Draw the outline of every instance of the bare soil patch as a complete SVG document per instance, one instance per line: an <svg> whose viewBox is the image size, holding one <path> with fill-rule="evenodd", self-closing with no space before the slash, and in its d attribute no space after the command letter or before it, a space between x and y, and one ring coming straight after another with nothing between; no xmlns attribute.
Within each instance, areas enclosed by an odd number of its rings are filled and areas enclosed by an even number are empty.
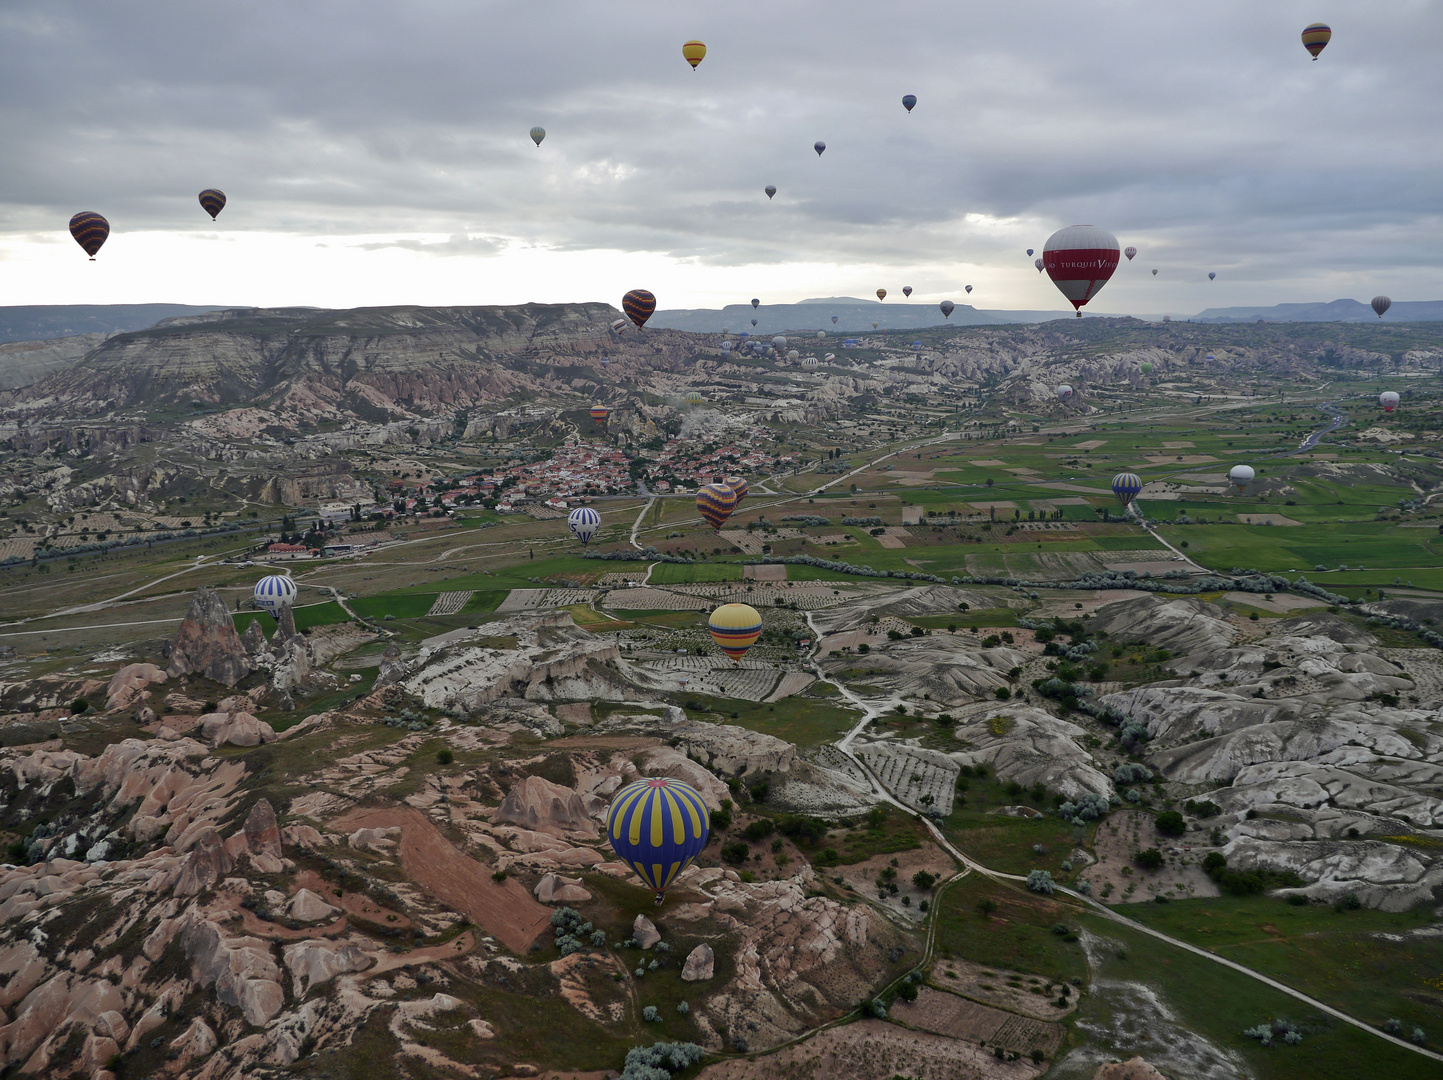
<svg viewBox="0 0 1443 1080"><path fill-rule="evenodd" d="M1051 983L1041 977L1002 969L994 969L968 961L948 959L934 964L930 978L936 985L977 1001L1041 1020L1060 1020L1075 1010L1078 998L1075 992L1068 993L1068 1005L1059 1009L1053 1004L1060 995L1061 984ZM1036 989L1044 990L1042 994L1034 993Z"/></svg>
<svg viewBox="0 0 1443 1080"><path fill-rule="evenodd" d="M1006 1011L953 994L924 987L915 1002L896 1001L891 1010L892 1017L908 1026L955 1038L982 1043L1027 1055L1035 1048L1050 1056L1061 1042L1063 1032L1060 1025Z"/></svg>
<svg viewBox="0 0 1443 1080"><path fill-rule="evenodd" d="M787 566L779 564L774 565L748 565L743 568L743 578L752 580L765 581L787 581ZM850 540L851 536L845 536L845 539Z"/></svg>
<svg viewBox="0 0 1443 1080"><path fill-rule="evenodd" d="M537 902L525 888L514 879L494 880L488 867L462 853L445 838L435 824L417 810L407 807L354 811L333 824L337 829L382 828L400 827L402 831L399 852L403 868L413 881L456 911L465 913L477 924L516 953L524 953L549 924L551 911Z"/></svg>
<svg viewBox="0 0 1443 1080"><path fill-rule="evenodd" d="M1139 811L1118 811L1102 821L1095 832L1094 849L1099 862L1086 868L1078 877L1092 883L1094 897L1109 903L1141 902L1163 894L1172 899L1219 896L1218 886L1201 870L1200 862L1212 848L1205 833L1191 831L1178 838L1165 837L1156 831L1152 815ZM1133 862L1134 853L1156 846L1166 857L1165 865L1156 872L1143 870Z"/></svg>
<svg viewBox="0 0 1443 1080"><path fill-rule="evenodd" d="M956 1080L1031 1080L1043 1071L1025 1056L1011 1064L999 1060L978 1045L926 1032L910 1031L884 1021L868 1019L824 1031L813 1038L761 1058L721 1062L704 1069L697 1080L775 1080L778 1076L793 1080L891 1080L898 1075Z"/></svg>
<svg viewBox="0 0 1443 1080"><path fill-rule="evenodd" d="M919 923L924 917L920 911L919 902L930 897L931 891L918 889L911 880L920 870L930 873L940 881L951 877L958 869L949 855L934 843L924 842L921 847L892 854L876 855L862 862L838 867L834 874L842 877L845 884L889 911L895 917ZM888 869L895 871L893 882L898 888L895 894L884 888L886 900L877 900L877 883ZM903 896L909 900L909 904L902 905Z"/></svg>
<svg viewBox="0 0 1443 1080"><path fill-rule="evenodd" d="M1260 594L1233 592L1224 593L1224 599L1251 607L1279 612L1327 606L1326 601L1289 594L1274 594L1271 599L1266 599Z"/></svg>

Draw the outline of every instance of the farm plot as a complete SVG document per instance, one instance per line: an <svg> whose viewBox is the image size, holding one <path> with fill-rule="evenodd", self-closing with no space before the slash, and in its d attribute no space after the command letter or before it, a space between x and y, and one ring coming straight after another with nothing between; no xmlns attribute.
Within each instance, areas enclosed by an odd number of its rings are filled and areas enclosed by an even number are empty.
<svg viewBox="0 0 1443 1080"><path fill-rule="evenodd" d="M915 1002L896 1001L892 1009L892 1016L908 1026L955 1038L978 1042L1028 1055L1035 1049L1050 1057L1061 1042L1063 1032L1059 1024L1028 1018L946 992L924 986Z"/></svg>
<svg viewBox="0 0 1443 1080"><path fill-rule="evenodd" d="M632 674L637 682L652 689L675 692L688 692L722 698L761 702L771 696L783 674L770 664L764 664L760 661L743 661L742 667L735 667L723 657L678 657L639 661L632 664Z"/></svg>
<svg viewBox="0 0 1443 1080"><path fill-rule="evenodd" d="M427 616L436 616L458 614L474 596L474 591L456 591L454 592L444 592L438 595L428 611Z"/></svg>
<svg viewBox="0 0 1443 1080"><path fill-rule="evenodd" d="M897 799L921 812L935 810L945 816L951 813L956 782L960 772L959 764L945 754L910 746L894 746L883 743L866 743L858 746L858 756Z"/></svg>
<svg viewBox="0 0 1443 1080"><path fill-rule="evenodd" d="M677 592L643 587L615 591L607 595L604 606L614 610L639 611L704 610L712 606L706 598Z"/></svg>
<svg viewBox="0 0 1443 1080"><path fill-rule="evenodd" d="M587 589L513 589L496 609L498 613L504 613L589 603L597 596L596 591Z"/></svg>

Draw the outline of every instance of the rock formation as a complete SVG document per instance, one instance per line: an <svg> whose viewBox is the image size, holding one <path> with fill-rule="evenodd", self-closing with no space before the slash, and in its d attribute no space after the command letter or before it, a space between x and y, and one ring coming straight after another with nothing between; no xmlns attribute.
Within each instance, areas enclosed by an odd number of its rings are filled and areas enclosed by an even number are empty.
<svg viewBox="0 0 1443 1080"><path fill-rule="evenodd" d="M638 914L634 921L632 929L632 937L641 949L645 950L649 949L661 940L661 935L653 923L643 915Z"/></svg>
<svg viewBox="0 0 1443 1080"><path fill-rule="evenodd" d="M584 888L580 878L568 878L555 873L547 873L542 876L534 890L534 894L541 903L561 903L565 904L586 902L592 898L592 894Z"/></svg>
<svg viewBox="0 0 1443 1080"><path fill-rule="evenodd" d="M682 980L687 982L711 980L714 976L714 952L711 946L705 943L700 943L688 955L684 963L681 975Z"/></svg>
<svg viewBox="0 0 1443 1080"><path fill-rule="evenodd" d="M388 643L384 651L379 673L375 683L377 687L388 685L400 681L406 675L406 666L402 659L401 649L397 643L393 641Z"/></svg>
<svg viewBox="0 0 1443 1080"><path fill-rule="evenodd" d="M514 823L530 830L546 832L577 832L592 836L596 835L597 829L587 805L576 791L553 783L537 776L527 776L512 787L494 814L493 821ZM600 808L599 800L592 799L592 809Z"/></svg>
<svg viewBox="0 0 1443 1080"><path fill-rule="evenodd" d="M122 709L131 705L149 685L165 683L166 673L154 665L146 663L128 664L116 672L107 686L107 695L106 710Z"/></svg>
<svg viewBox="0 0 1443 1080"><path fill-rule="evenodd" d="M1116 1062L1102 1065L1094 1075L1093 1080L1168 1080L1167 1076L1159 1071L1139 1055L1124 1062Z"/></svg>
<svg viewBox="0 0 1443 1080"><path fill-rule="evenodd" d="M213 590L201 586L195 592L188 612L173 642L167 674L173 677L191 674L198 674L227 686L234 686L252 670L253 666L246 653L223 598Z"/></svg>

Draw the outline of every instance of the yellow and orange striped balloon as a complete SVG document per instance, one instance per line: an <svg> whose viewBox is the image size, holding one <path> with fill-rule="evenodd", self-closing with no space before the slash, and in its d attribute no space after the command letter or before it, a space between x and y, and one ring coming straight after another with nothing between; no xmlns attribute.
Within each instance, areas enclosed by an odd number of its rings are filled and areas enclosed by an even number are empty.
<svg viewBox="0 0 1443 1080"><path fill-rule="evenodd" d="M758 639L762 630L762 621L758 612L748 604L730 603L717 608L709 618L709 630L715 642L722 650L737 665L749 649Z"/></svg>
<svg viewBox="0 0 1443 1080"><path fill-rule="evenodd" d="M695 70L706 55L707 49L704 43L698 40L689 40L683 44L682 51L684 58L691 66Z"/></svg>

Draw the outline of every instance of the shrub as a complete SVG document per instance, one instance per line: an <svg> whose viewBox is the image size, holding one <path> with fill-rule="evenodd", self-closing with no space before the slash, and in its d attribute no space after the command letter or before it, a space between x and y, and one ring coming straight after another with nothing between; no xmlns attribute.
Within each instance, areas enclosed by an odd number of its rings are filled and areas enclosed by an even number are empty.
<svg viewBox="0 0 1443 1080"><path fill-rule="evenodd" d="M996 912L998 908L997 904L992 898L985 898L977 904L978 911L984 915L990 915Z"/></svg>
<svg viewBox="0 0 1443 1080"><path fill-rule="evenodd" d="M713 831L725 831L732 824L732 800L723 800L720 809L710 811L710 826Z"/></svg>
<svg viewBox="0 0 1443 1080"><path fill-rule="evenodd" d="M1413 1043L1419 1045L1423 1045L1427 1039L1425 1033L1422 1028L1415 1026L1411 1034L1410 1038Z"/></svg>
<svg viewBox="0 0 1443 1080"><path fill-rule="evenodd" d="M748 841L754 842L759 841L772 834L775 830L775 823L769 818L761 818L749 823L743 831L743 834Z"/></svg>
<svg viewBox="0 0 1443 1080"><path fill-rule="evenodd" d="M741 865L750 857L750 848L744 841L736 841L725 845L721 848L720 856L723 861L733 865Z"/></svg>
<svg viewBox="0 0 1443 1080"><path fill-rule="evenodd" d="M618 1080L660 1080L669 1074L681 1071L699 1063L704 1055L703 1049L694 1043L659 1043L645 1047L635 1047L627 1052L624 1068ZM741 1038L733 1041L738 1049L745 1052L746 1044Z"/></svg>
<svg viewBox="0 0 1443 1080"><path fill-rule="evenodd" d="M903 982L897 991L897 995L905 1001L912 1002L916 1000L918 996L918 991L916 986L909 981Z"/></svg>
<svg viewBox="0 0 1443 1080"><path fill-rule="evenodd" d="M655 1023L660 1021L660 1016L659 1011L655 1006L649 1005L644 1007L643 1012L643 1019L647 1022Z"/></svg>
<svg viewBox="0 0 1443 1080"><path fill-rule="evenodd" d="M81 714L87 711L89 707L89 703L83 698L78 698L71 702L70 707L71 712L77 714Z"/></svg>
<svg viewBox="0 0 1443 1080"><path fill-rule="evenodd" d="M1307 896L1300 893L1293 893L1286 898L1286 902L1293 906L1306 906L1308 902Z"/></svg>
<svg viewBox="0 0 1443 1080"><path fill-rule="evenodd" d="M1186 823L1181 813L1174 811L1164 811L1157 816L1155 823L1157 830L1165 836L1181 836L1186 830Z"/></svg>
<svg viewBox="0 0 1443 1080"><path fill-rule="evenodd" d="M1113 781L1120 787L1126 785L1147 782L1153 778L1153 773L1144 765L1134 762L1129 762L1118 767L1114 772Z"/></svg>
<svg viewBox="0 0 1443 1080"><path fill-rule="evenodd" d="M1055 886L1050 872L1043 870L1034 870L1029 873L1026 883L1028 890L1035 892L1050 895L1055 892Z"/></svg>
<svg viewBox="0 0 1443 1080"><path fill-rule="evenodd" d="M920 890L925 891L930 890L937 880L936 876L923 870L919 870L913 876L912 880L915 887Z"/></svg>
<svg viewBox="0 0 1443 1080"><path fill-rule="evenodd" d="M688 1001L683 1000L677 1004L676 1011L683 1016L689 1014L690 1009Z"/></svg>
<svg viewBox="0 0 1443 1080"><path fill-rule="evenodd" d="M1010 699L1012 695L1010 689L1007 687L1000 687L995 690L995 697L999 700L1005 701Z"/></svg>
<svg viewBox="0 0 1443 1080"><path fill-rule="evenodd" d="M443 748L436 753L436 760L438 765L445 766L452 764L454 760L454 752L449 748Z"/></svg>
<svg viewBox="0 0 1443 1080"><path fill-rule="evenodd" d="M1189 800L1184 805L1185 811L1189 814L1203 818L1208 818L1216 816L1221 812L1221 807L1210 800L1203 800L1199 801Z"/></svg>

